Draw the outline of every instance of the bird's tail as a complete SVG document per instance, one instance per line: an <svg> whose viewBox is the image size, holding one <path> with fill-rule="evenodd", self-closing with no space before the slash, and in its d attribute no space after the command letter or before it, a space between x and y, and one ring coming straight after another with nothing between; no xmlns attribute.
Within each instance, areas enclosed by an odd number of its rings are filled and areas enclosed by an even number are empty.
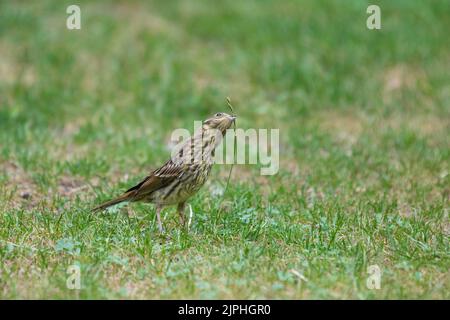
<svg viewBox="0 0 450 320"><path fill-rule="evenodd" d="M101 204L98 206L92 209L91 212L98 212L103 210L109 207L117 204L122 202L131 200L131 193L129 192L127 192L122 195L116 198Z"/></svg>

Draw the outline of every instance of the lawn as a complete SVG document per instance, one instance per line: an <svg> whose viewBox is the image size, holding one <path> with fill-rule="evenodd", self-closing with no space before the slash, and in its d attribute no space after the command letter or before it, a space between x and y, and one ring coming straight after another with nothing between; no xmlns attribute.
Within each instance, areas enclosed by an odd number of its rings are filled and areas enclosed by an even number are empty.
<svg viewBox="0 0 450 320"><path fill-rule="evenodd" d="M72 1L8 1L0 1L0 298L5 299L145 299L208 298L341 299L450 298L449 252L450 148L450 2L445 0L347 1L100 1L76 1L81 9L81 30L66 29L67 7ZM175 128L193 129L193 122L227 109L225 99L230 96L238 116L237 127L280 129L280 170L275 176L260 175L260 165L235 165L229 186L224 190L230 165L216 165L206 186L190 201L194 215L189 231L180 229L175 208L168 208L163 215L167 236L159 236L153 205L138 203L95 214L89 209L129 188L170 157L170 136ZM367 30L367 5L380 5L382 30ZM81 290L67 288L68 268L75 265L80 268ZM381 269L380 290L367 287L369 265Z"/></svg>

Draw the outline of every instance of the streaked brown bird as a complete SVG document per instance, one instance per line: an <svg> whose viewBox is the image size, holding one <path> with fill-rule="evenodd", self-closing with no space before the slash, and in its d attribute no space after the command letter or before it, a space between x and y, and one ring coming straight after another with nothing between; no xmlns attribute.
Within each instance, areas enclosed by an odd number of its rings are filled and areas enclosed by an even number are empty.
<svg viewBox="0 0 450 320"><path fill-rule="evenodd" d="M158 223L159 231L164 233L164 229L161 220L160 213L163 207L176 204L181 224L185 226L185 218L184 211L186 201L198 191L205 183L209 175L214 159L214 153L215 149L220 143L227 130L235 120L236 117L222 112L204 121L201 128L179 147L172 157L163 165L152 172L139 183L120 196L96 207L91 211L100 211L122 202L133 202L140 201L152 203L156 204L156 214Z"/></svg>

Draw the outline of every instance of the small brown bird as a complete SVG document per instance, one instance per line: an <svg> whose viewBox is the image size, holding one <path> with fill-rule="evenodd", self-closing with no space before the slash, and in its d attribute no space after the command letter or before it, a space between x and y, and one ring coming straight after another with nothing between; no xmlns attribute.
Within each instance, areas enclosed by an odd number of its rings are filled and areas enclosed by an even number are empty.
<svg viewBox="0 0 450 320"><path fill-rule="evenodd" d="M179 214L181 223L184 227L185 221L184 211L186 200L192 196L201 188L208 178L213 162L215 149L220 143L227 130L235 120L236 117L225 113L216 113L214 116L204 121L201 128L183 144L172 158L159 168L155 170L135 186L129 189L119 197L104 203L96 207L91 211L99 211L122 202L133 202L140 201L152 203L156 204L156 215L160 232L164 231L161 220L160 213L164 206L177 204L177 210Z"/></svg>

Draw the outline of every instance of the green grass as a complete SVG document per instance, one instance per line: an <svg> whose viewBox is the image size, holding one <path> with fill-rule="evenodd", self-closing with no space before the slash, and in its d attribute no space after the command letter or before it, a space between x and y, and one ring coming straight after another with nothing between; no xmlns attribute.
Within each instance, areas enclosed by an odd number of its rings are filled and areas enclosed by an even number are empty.
<svg viewBox="0 0 450 320"><path fill-rule="evenodd" d="M0 298L152 298L354 298L358 299L427 298L450 299L449 288L450 105L449 51L450 9L449 1L375 1L382 9L382 30L370 32L366 27L368 1L308 1L262 1L78 2L82 11L82 30L69 32L65 27L67 1L0 2ZM170 156L167 146L172 130L183 126L192 130L194 121L226 109L225 97L230 95L239 117L238 128L280 128L280 172L274 176L260 176L258 166L236 166L221 211L220 198L210 191L224 186L229 166L216 166L207 185L191 201L194 217L190 232L180 231L174 207L166 210L164 222L170 239L159 237L152 205L136 204L103 214L88 213L94 205L122 192ZM74 263L81 267L81 291L66 289L67 268ZM366 287L367 267L376 264L382 269L381 290L370 290Z"/></svg>

